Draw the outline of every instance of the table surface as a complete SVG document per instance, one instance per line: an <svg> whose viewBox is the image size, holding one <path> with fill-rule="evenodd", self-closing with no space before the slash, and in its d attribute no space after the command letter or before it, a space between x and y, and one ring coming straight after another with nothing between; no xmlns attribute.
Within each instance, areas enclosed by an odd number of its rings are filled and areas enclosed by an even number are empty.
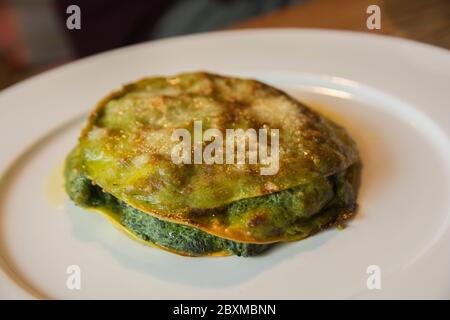
<svg viewBox="0 0 450 320"><path fill-rule="evenodd" d="M305 0L305 2L287 7L280 10L233 25L231 29L256 28L298 27L305 28L322 28L358 31L388 35L411 39L450 49L450 0ZM367 30L366 21L369 15L366 11L369 5L379 5L381 13L381 30Z"/></svg>

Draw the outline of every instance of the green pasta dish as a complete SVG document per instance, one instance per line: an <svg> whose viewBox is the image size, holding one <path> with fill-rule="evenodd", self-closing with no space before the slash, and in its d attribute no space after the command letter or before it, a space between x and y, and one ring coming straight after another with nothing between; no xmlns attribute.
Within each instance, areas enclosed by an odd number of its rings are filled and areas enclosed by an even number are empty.
<svg viewBox="0 0 450 320"><path fill-rule="evenodd" d="M66 192L76 205L101 212L108 215L130 234L148 243L178 254L192 256L259 255L277 243L301 240L324 229L340 224L354 215L361 165L356 145L345 129L310 109L280 90L258 81L198 72L181 74L170 77L152 77L143 79L126 86L102 100L91 114L76 146L67 157L65 165ZM269 165L267 159L276 159L276 169L265 173ZM245 133L240 141L235 132ZM182 131L183 138L175 135Z"/></svg>

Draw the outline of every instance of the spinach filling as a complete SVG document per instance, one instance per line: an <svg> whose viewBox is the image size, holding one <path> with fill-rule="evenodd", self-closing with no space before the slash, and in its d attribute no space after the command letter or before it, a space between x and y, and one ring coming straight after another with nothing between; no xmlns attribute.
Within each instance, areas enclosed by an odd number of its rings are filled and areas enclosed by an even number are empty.
<svg viewBox="0 0 450 320"><path fill-rule="evenodd" d="M141 239L183 254L198 256L216 253L224 253L241 256L255 256L269 248L272 244L245 243L222 238L193 227L160 219L134 208L110 194L105 192L77 170L66 170L66 189L71 199L78 205L85 207L102 209L117 215L122 225ZM320 204L314 204L316 213L312 215L298 218L302 221L298 225L304 238L325 228L332 224L348 218L346 209L353 210L355 195L352 181L355 170L351 168L327 178L330 186L329 190L325 189L316 190L308 185L296 187L261 197L244 199L229 206L229 210L235 211L240 207L245 207L284 206L287 213L292 214L292 209L313 205L308 203L294 204L292 195L300 190L325 194Z"/></svg>
<svg viewBox="0 0 450 320"><path fill-rule="evenodd" d="M238 242L218 237L192 227L159 219L132 207L121 201L110 194L103 192L101 188L92 184L90 180L79 174L76 178L68 179L66 187L70 197L77 204L84 207L97 208L104 209L119 216L121 224L141 239L183 254L194 255L205 255L213 253L222 252L239 256L252 256L260 254L270 246L269 244L258 244Z"/></svg>

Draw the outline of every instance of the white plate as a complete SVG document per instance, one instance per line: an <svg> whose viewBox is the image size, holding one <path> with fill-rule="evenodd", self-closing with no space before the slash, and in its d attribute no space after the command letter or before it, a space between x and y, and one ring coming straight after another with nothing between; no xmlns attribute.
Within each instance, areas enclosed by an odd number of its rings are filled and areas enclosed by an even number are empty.
<svg viewBox="0 0 450 320"><path fill-rule="evenodd" d="M448 51L409 41L357 33L304 30L262 30L204 34L145 43L80 60L18 84L0 93L0 173L0 248L2 271L0 277L0 297L99 298L256 298L450 298L450 234L449 225L450 203L450 55ZM166 75L198 69L257 78L282 88L346 126L358 143L364 164L358 216L344 231L330 230L303 241L279 246L267 255L254 258L185 258L148 247L131 240L100 216L76 208L66 199L63 206L57 207L44 196L49 178L61 164L65 155L74 144L86 114L100 98L122 84L149 75ZM68 265L78 265L81 269L81 290L69 290L66 285ZM381 272L381 290L369 290L366 284L369 265L377 265Z"/></svg>

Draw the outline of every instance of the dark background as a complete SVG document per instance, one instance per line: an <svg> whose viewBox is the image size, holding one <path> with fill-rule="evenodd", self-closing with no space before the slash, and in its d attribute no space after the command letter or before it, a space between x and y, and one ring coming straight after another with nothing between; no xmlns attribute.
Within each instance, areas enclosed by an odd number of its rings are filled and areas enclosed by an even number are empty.
<svg viewBox="0 0 450 320"><path fill-rule="evenodd" d="M149 40L180 35L214 30L231 29L277 27L300 27L341 29L383 34L416 40L450 49L450 0L128 0L0 0L0 89L38 73L79 58L107 50ZM381 11L382 30L368 30L366 26L367 7L372 4L380 5ZM77 4L81 10L81 30L68 30L66 26L67 6Z"/></svg>

